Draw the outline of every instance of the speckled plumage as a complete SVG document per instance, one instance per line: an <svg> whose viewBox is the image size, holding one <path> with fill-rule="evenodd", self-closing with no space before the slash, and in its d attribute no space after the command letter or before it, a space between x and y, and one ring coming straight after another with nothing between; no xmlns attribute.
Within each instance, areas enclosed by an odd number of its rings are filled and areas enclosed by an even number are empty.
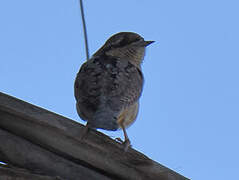
<svg viewBox="0 0 239 180"><path fill-rule="evenodd" d="M87 120L90 126L96 128L100 128L110 130L114 130L118 129L117 119L122 111L127 108L131 105L138 101L138 97L139 98L142 91L143 81L143 76L140 70L128 61L124 59L119 60L111 57L106 56L102 58L95 57L83 64L77 76L75 86L75 93L79 110L78 111L83 120Z"/></svg>
<svg viewBox="0 0 239 180"><path fill-rule="evenodd" d="M141 63L143 59L145 51L145 47L154 41L144 41L142 37L135 33L127 32L122 32L111 37L89 60L82 65L77 75L74 86L77 110L80 117L84 120L88 121L88 126L92 128L99 128L109 130L116 130L122 127L125 133L124 128L132 123L136 118L139 106L138 101L142 91L143 85L143 75L141 71Z"/></svg>

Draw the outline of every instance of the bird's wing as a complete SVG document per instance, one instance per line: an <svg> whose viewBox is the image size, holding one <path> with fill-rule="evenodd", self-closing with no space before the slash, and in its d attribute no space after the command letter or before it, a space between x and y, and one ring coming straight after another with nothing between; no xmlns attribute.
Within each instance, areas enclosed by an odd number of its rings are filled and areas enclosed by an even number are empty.
<svg viewBox="0 0 239 180"><path fill-rule="evenodd" d="M79 106L80 111L84 113L88 113L84 115L89 117L90 113L92 113L102 107L107 107L115 112L119 112L123 109L135 103L141 95L143 83L143 76L140 69L132 64L126 60L120 60L104 57L106 58L95 58L91 59L82 65L81 69L77 75L75 82L75 97ZM86 118L83 117L83 119L88 119Z"/></svg>
<svg viewBox="0 0 239 180"><path fill-rule="evenodd" d="M94 63L92 59L90 59L82 65L76 77L74 85L74 92L75 98L77 102L77 111L79 115L83 120L87 120L92 119L92 117L97 109L99 104L99 99L101 94L100 91L100 84L99 79L101 79L100 76L102 76L102 71L99 65Z"/></svg>
<svg viewBox="0 0 239 180"><path fill-rule="evenodd" d="M141 94L143 85L143 76L141 70L137 67L132 64L127 60L115 60L115 59L110 63L110 67L108 64L107 76L109 80L110 81L106 83L106 90L105 94L109 97L108 101L112 107L116 107L125 108L135 103L139 98Z"/></svg>

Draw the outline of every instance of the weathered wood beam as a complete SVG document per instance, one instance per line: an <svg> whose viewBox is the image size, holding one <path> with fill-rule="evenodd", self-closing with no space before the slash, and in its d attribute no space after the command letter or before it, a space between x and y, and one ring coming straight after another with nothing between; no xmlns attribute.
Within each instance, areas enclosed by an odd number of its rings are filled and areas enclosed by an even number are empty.
<svg viewBox="0 0 239 180"><path fill-rule="evenodd" d="M17 136L4 130L0 129L0 141L2 146L0 146L0 160L8 163L14 165L12 166L28 169L31 173L40 174L56 177L58 176L68 180L80 179L84 179L89 180L94 179L101 180L110 179L100 173L76 163L59 156L41 147L34 144L27 140Z"/></svg>
<svg viewBox="0 0 239 180"><path fill-rule="evenodd" d="M57 177L53 177L40 175L34 174L24 171L23 171L16 169L0 167L0 179L5 180L64 180L62 179Z"/></svg>
<svg viewBox="0 0 239 180"><path fill-rule="evenodd" d="M35 145L69 161L76 164L92 170L109 178L114 179L128 179L126 180L134 179L141 180L145 179L172 180L185 180L186 178L148 158L144 155L130 148L125 154L121 145L102 133L95 131L90 131L84 141L80 140L79 138L84 128L81 124L59 115L12 97L2 93L0 93L0 128L30 142L30 143ZM31 167L23 167L32 170ZM1 146L0 148L0 154L1 152Z"/></svg>

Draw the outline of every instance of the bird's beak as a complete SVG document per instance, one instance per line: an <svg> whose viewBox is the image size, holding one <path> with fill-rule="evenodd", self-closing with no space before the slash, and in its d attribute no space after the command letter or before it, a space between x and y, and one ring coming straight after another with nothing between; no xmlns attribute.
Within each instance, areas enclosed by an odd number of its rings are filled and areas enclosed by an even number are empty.
<svg viewBox="0 0 239 180"><path fill-rule="evenodd" d="M155 42L156 41L144 41L144 45L145 47Z"/></svg>
<svg viewBox="0 0 239 180"><path fill-rule="evenodd" d="M141 41L137 41L135 44L136 46L145 47L149 45L154 42L156 41L149 41L139 40Z"/></svg>

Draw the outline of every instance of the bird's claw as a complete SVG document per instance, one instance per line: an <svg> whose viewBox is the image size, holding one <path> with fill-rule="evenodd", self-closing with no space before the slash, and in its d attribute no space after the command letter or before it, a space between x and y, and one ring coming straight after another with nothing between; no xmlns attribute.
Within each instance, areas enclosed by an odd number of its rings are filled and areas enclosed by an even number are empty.
<svg viewBox="0 0 239 180"><path fill-rule="evenodd" d="M121 143L122 144L125 142L120 138L118 137L114 139L116 140L116 141Z"/></svg>
<svg viewBox="0 0 239 180"><path fill-rule="evenodd" d="M124 148L124 152L127 152L129 148L130 146L131 148L131 144L129 139L126 139L123 143Z"/></svg>
<svg viewBox="0 0 239 180"><path fill-rule="evenodd" d="M126 151L130 148L128 147L131 147L131 143L129 139L126 139L124 142L121 138L117 137L119 138L115 138L116 141L121 143L123 146L125 152L128 152Z"/></svg>

